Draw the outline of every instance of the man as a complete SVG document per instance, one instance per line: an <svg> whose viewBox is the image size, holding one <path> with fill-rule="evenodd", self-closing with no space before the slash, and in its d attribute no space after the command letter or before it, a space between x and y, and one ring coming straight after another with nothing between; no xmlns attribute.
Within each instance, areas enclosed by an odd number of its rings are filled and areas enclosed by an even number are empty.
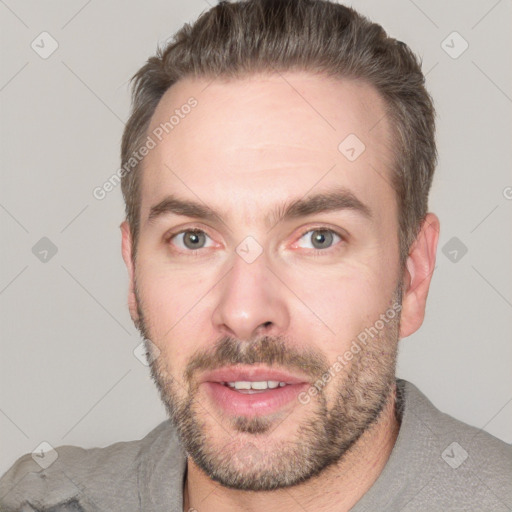
<svg viewBox="0 0 512 512"><path fill-rule="evenodd" d="M123 186L127 217L122 226L122 253L130 275L130 315L146 341L151 370L170 418L141 440L100 449L56 448L60 458L44 471L27 454L1 480L2 510L287 511L365 511L512 510L512 448L494 437L439 412L413 384L394 378L398 341L421 327L439 236L439 219L426 208L436 160L433 108L418 61L404 44L386 36L383 29L346 7L320 0L254 1L220 4L202 15L193 26L187 26L136 74L133 111L122 140Z"/></svg>

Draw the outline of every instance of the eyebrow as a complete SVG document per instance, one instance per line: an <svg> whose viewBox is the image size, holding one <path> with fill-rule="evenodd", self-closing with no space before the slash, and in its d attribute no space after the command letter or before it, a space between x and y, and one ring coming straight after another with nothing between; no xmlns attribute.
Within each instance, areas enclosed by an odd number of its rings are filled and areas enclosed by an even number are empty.
<svg viewBox="0 0 512 512"><path fill-rule="evenodd" d="M357 212L370 221L373 217L370 208L360 200L350 191L344 188L317 194L311 196L289 200L273 209L265 219L266 226L273 226L279 222L292 220L320 213L350 210ZM200 203L172 195L169 195L149 210L148 222L152 223L159 217L171 214L206 220L224 224L223 216L205 204Z"/></svg>

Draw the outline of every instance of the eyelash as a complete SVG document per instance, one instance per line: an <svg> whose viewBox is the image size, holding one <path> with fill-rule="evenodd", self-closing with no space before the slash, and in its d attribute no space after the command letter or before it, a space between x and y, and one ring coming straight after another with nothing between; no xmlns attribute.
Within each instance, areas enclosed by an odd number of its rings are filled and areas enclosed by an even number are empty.
<svg viewBox="0 0 512 512"><path fill-rule="evenodd" d="M298 239L299 240L307 233L315 231L323 231L330 232L338 236L342 240L337 244L339 245L346 241L346 236L335 230L324 226L313 226L315 227L310 227L302 231ZM165 238L166 243L170 243L173 238L183 233L203 233L208 236L209 236L207 232L198 228L189 228L168 234ZM340 249L340 247L334 246L327 249L309 249L314 256L320 256ZM187 250L186 254L193 257L200 256L200 252L204 250L202 249L191 250Z"/></svg>

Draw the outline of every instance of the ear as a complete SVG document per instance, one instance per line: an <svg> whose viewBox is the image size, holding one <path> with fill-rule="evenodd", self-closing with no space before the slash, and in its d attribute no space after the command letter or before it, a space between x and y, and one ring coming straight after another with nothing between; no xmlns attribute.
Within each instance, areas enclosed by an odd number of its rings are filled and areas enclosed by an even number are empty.
<svg viewBox="0 0 512 512"><path fill-rule="evenodd" d="M128 304L131 318L137 328L139 321L139 319L135 294L134 279L134 270L135 272L132 256L132 240L129 223L125 220L120 226L122 234L122 256L127 268L130 282L128 296Z"/></svg>
<svg viewBox="0 0 512 512"><path fill-rule="evenodd" d="M423 323L427 297L433 272L435 267L437 243L438 243L440 225L438 217L432 213L428 213L423 222L419 233L410 250L403 276L404 287L402 299L402 308L400 326L400 338L406 337L417 331Z"/></svg>

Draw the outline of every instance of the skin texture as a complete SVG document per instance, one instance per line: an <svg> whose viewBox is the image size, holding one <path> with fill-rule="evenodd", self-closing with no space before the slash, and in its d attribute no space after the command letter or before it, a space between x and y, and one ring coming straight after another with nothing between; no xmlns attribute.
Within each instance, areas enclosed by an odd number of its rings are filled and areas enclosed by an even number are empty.
<svg viewBox="0 0 512 512"><path fill-rule="evenodd" d="M336 80L300 71L278 75L262 74L235 80L183 79L168 90L155 111L148 134L193 96L199 104L144 158L141 203L141 229L134 266L128 224L122 223L123 254L130 276L129 306L132 319L160 354L151 365L152 375L189 456L184 494L184 509L195 508L203 512L218 510L349 510L375 481L387 461L400 428L395 415L394 377L398 340L418 330L423 319L439 233L439 220L428 213L403 270L399 266L397 202L389 181L394 156L391 132L381 98L371 86L352 80ZM332 378L306 403L293 401L274 414L248 418L224 413L208 396L200 379L205 371L234 364L280 368L315 382L327 370L334 369ZM277 205L342 187L368 206L370 217L350 207L289 220L266 217ZM150 210L170 194L207 205L221 215L221 220L199 219L167 213L148 221ZM352 162L337 147L351 133L364 142L365 151ZM250 235L257 243L258 255L250 264L235 250ZM350 357L343 356L363 332L373 326L377 332ZM199 238L192 233L175 234L190 229L201 230Z"/></svg>

